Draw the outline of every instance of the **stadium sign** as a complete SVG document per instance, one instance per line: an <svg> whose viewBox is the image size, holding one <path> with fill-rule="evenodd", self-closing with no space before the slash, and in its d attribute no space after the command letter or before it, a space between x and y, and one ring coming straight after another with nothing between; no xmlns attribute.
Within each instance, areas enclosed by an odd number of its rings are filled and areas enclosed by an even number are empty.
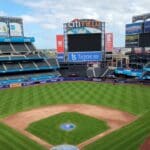
<svg viewBox="0 0 150 150"><path fill-rule="evenodd" d="M68 30L74 28L87 27L100 29L102 25L102 22L96 20L90 19L74 19L74 20L68 23L66 23L64 24L66 29Z"/></svg>
<svg viewBox="0 0 150 150"><path fill-rule="evenodd" d="M102 53L100 51L96 51L94 52L69 52L68 55L68 61L71 62L80 62L95 61L101 61L102 59Z"/></svg>

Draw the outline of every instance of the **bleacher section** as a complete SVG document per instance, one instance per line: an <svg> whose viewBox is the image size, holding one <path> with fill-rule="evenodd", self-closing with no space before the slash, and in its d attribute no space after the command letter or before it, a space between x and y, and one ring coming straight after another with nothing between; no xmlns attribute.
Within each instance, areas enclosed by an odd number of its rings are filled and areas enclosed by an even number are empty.
<svg viewBox="0 0 150 150"><path fill-rule="evenodd" d="M22 62L20 63L24 71L25 70L34 70L36 67L34 63L32 62Z"/></svg>
<svg viewBox="0 0 150 150"><path fill-rule="evenodd" d="M55 72L59 67L59 65L55 59L53 58L51 58L45 54L36 50L32 43L27 42L27 43L22 42L18 43L10 43L0 42L0 85L10 84L15 83L21 83L27 81L37 82L43 80L49 80L49 79L58 77L61 75L57 72L56 74ZM54 70L52 73L45 73L42 71L51 71ZM20 74L16 76L13 75L16 74ZM34 73L34 76L30 73ZM7 76L8 74L9 76L9 77Z"/></svg>
<svg viewBox="0 0 150 150"><path fill-rule="evenodd" d="M13 52L13 50L10 44L11 43L0 43L0 53L9 53Z"/></svg>
<svg viewBox="0 0 150 150"><path fill-rule="evenodd" d="M26 47L24 43L12 43L12 45L16 52L30 52L30 50Z"/></svg>
<svg viewBox="0 0 150 150"><path fill-rule="evenodd" d="M30 50L31 51L36 51L36 49L32 43L25 43L25 44Z"/></svg>
<svg viewBox="0 0 150 150"><path fill-rule="evenodd" d="M4 66L6 67L6 71L17 71L21 69L21 68L18 63L14 63L10 62L9 63L5 63Z"/></svg>

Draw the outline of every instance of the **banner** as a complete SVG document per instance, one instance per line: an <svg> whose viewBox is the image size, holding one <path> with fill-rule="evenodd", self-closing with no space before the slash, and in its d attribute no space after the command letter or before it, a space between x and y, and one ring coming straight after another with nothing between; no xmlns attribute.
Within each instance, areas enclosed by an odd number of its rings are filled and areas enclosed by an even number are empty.
<svg viewBox="0 0 150 150"><path fill-rule="evenodd" d="M137 23L127 24L126 27L126 35L138 34L143 32L142 27L142 23L140 22L141 23Z"/></svg>
<svg viewBox="0 0 150 150"><path fill-rule="evenodd" d="M106 33L105 36L105 46L106 52L112 52L113 50L113 33Z"/></svg>
<svg viewBox="0 0 150 150"><path fill-rule="evenodd" d="M10 32L10 36L23 36L22 31L22 25L19 23L13 22L15 23L12 22L10 23L9 24Z"/></svg>
<svg viewBox="0 0 150 150"><path fill-rule="evenodd" d="M69 52L68 55L68 61L71 62L79 62L94 61L101 61L102 59L102 53L98 51L96 52Z"/></svg>
<svg viewBox="0 0 150 150"><path fill-rule="evenodd" d="M57 44L56 42L57 46L57 53L61 53L64 52L64 36L62 35L57 35L56 38Z"/></svg>

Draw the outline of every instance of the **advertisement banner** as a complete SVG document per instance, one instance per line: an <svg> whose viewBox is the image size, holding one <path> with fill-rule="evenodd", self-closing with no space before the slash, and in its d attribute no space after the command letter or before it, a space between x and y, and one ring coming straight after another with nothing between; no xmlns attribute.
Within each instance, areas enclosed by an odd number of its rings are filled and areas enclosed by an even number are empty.
<svg viewBox="0 0 150 150"><path fill-rule="evenodd" d="M10 88L22 87L21 86L23 85L20 83L12 83L14 84L10 84Z"/></svg>
<svg viewBox="0 0 150 150"><path fill-rule="evenodd" d="M80 62L95 61L101 61L102 59L102 53L99 51L95 51L97 52L69 52L68 55L68 61L71 62Z"/></svg>
<svg viewBox="0 0 150 150"><path fill-rule="evenodd" d="M9 24L10 32L10 36L23 36L22 31L22 25L19 23L13 22L15 23L12 22L10 23Z"/></svg>
<svg viewBox="0 0 150 150"><path fill-rule="evenodd" d="M113 33L106 33L105 36L105 46L106 52L112 52L113 48Z"/></svg>
<svg viewBox="0 0 150 150"><path fill-rule="evenodd" d="M146 33L150 33L150 21L148 21L144 23L144 32Z"/></svg>
<svg viewBox="0 0 150 150"><path fill-rule="evenodd" d="M143 32L142 27L142 23L140 22L141 23L137 23L127 24L126 27L126 35L138 34Z"/></svg>
<svg viewBox="0 0 150 150"><path fill-rule="evenodd" d="M8 27L6 22L0 22L0 36L9 36L9 32Z"/></svg>
<svg viewBox="0 0 150 150"><path fill-rule="evenodd" d="M56 42L57 46L57 53L61 53L64 52L64 36L62 35L58 35L56 36L56 40L57 44Z"/></svg>

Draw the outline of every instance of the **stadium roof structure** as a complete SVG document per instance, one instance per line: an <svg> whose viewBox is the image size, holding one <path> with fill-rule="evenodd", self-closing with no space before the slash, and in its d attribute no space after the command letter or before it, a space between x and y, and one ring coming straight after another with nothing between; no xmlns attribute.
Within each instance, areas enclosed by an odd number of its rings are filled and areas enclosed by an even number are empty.
<svg viewBox="0 0 150 150"><path fill-rule="evenodd" d="M146 13L148 14L144 14L135 16L132 17L132 22L135 22L141 20L146 21L144 20L150 19L150 13Z"/></svg>

